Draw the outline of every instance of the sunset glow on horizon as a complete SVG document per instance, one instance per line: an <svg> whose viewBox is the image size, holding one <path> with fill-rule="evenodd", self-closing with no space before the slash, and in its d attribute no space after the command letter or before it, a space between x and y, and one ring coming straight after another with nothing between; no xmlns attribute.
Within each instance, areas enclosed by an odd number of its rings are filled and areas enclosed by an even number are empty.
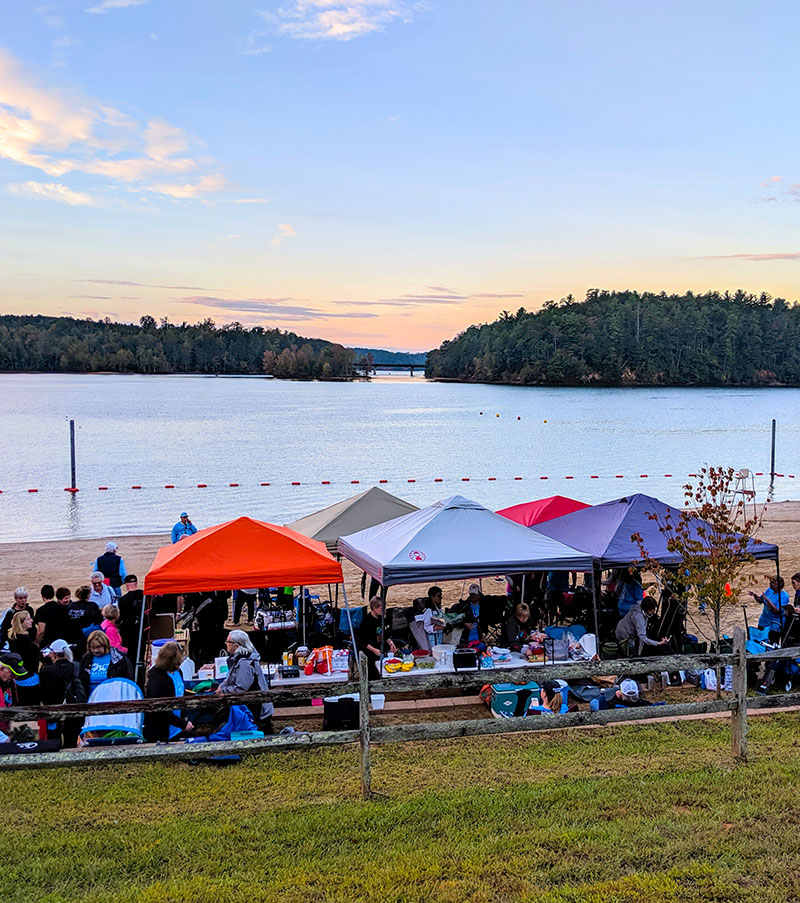
<svg viewBox="0 0 800 903"><path fill-rule="evenodd" d="M182 0L53 0L47 5L7 4L0 8L0 313L63 315L137 322L144 313L176 322L205 320L277 327L350 345L424 351L497 314L595 288L683 293L741 289L800 299L800 129L790 100L800 67L795 47L800 17L795 3L675 2L661 7L631 2L443 0L290 0L199 4Z"/></svg>

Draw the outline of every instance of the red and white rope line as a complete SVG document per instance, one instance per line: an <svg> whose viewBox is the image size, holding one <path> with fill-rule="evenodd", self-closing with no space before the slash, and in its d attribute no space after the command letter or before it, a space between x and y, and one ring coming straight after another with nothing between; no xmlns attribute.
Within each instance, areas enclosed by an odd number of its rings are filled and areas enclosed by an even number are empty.
<svg viewBox="0 0 800 903"><path fill-rule="evenodd" d="M181 485L171 483L146 485L142 484L131 484L130 490L159 489L171 490L175 489L238 488L282 486L305 486L318 485L325 486L348 485L358 485L371 483L384 484L420 483L431 482L436 484L454 482L458 483L487 481L497 483L498 477L436 477L434 478L402 478L370 480L353 479L349 480L320 480L264 481L257 483L244 483L234 482L215 484L210 484L203 482ZM585 476L566 475L562 477L539 475L504 477L498 479L515 481L532 480L545 481L562 479L567 480L583 479L598 480L643 479L685 479L672 473L658 474L639 473L630 475L618 474L592 474ZM40 493L40 488L29 488L25 490L0 490L0 494L17 492ZM99 485L96 491L105 491L127 489L126 486L109 487L108 485ZM794 474L774 473L775 478L796 479ZM65 487L64 492L77 493L79 488ZM770 473L754 472L755 477L769 477ZM686 479L698 478L698 473L688 473ZM50 491L55 487L47 487L42 491Z"/></svg>

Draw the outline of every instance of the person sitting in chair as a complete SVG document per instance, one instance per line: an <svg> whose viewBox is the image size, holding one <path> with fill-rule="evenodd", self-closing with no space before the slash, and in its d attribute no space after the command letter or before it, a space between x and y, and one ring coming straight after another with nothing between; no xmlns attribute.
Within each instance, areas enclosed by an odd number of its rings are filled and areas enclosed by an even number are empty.
<svg viewBox="0 0 800 903"><path fill-rule="evenodd" d="M629 649L636 648L636 655L641 655L645 646L663 646L669 642L668 638L654 640L647 636L647 618L655 612L657 606L655 600L649 596L642 599L641 603L634 603L615 628L615 636L618 642L622 643L627 642Z"/></svg>
<svg viewBox="0 0 800 903"><path fill-rule="evenodd" d="M469 586L468 599L460 601L452 610L464 616L464 632L461 639L462 644L482 641L483 632L481 622L481 589L479 584L474 583Z"/></svg>

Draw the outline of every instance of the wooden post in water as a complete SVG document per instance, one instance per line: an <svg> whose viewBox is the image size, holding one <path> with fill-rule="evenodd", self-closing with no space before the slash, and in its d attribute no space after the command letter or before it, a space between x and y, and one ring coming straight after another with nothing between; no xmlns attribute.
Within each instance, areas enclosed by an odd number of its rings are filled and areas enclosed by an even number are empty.
<svg viewBox="0 0 800 903"><path fill-rule="evenodd" d="M747 686L746 639L744 631L740 625L734 629L733 650L734 657L732 690L733 694L731 708L731 727L732 755L736 761L743 762L747 761L748 731L746 690Z"/></svg>
<svg viewBox="0 0 800 903"><path fill-rule="evenodd" d="M369 707L370 702L367 658L364 652L359 652L359 690L360 770L362 798L368 801L371 797L371 773L370 750Z"/></svg>

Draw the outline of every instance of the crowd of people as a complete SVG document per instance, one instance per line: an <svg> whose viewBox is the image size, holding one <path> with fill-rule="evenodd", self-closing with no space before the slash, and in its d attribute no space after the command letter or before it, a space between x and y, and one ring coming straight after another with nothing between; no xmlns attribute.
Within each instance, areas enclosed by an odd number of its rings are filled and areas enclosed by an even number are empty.
<svg viewBox="0 0 800 903"><path fill-rule="evenodd" d="M144 600L136 575L128 572L115 542L109 541L91 566L89 581L75 590L46 584L40 588L41 603L34 609L25 586L15 589L12 604L0 617L0 736L10 727L2 718L3 706L86 702L94 689L111 678L134 680L143 632ZM509 581L505 594L485 595L477 582L470 585L464 598L445 608L441 586L432 586L409 606L396 606L386 613L382 597L374 594L366 603L356 636L356 647L367 654L372 679L380 676L380 656L401 650L430 649L443 642L481 647L488 642L518 652L539 635L539 627L562 615L581 590L591 598L594 575L585 573L582 587L576 587L576 576L563 572L545 572ZM180 697L185 694L181 665L188 654L197 666L218 658L224 646L229 671L215 693L225 696L267 686L260 663L266 656L265 631L226 630L231 611L235 628L246 614L248 626L256 620L264 597L273 605L293 605L291 588L280 589L275 599L263 590L244 588L234 592L222 591L188 594L167 601L188 632L188 650L171 641L161 646L143 684L146 697ZM618 616L612 633L624 651L637 656L664 648L671 639L653 631L657 602L644 593L640 571L632 566L611 572L600 589L612 602ZM771 641L800 645L800 572L791 577L795 597L791 601L781 578L774 577L765 592L751 594L763 605L758 625L768 633ZM147 739L167 740L192 734L197 727L185 712L147 712L144 731ZM643 705L635 681L622 681L608 697L591 696L600 704ZM75 746L83 719L69 719L47 725L47 737L59 737L65 746ZM543 688L541 704L546 711L559 712L575 689L554 685ZM268 733L273 728L271 703L252 707L252 722ZM172 531L173 543L191 536L198 530L184 511ZM767 668L761 688L767 690L774 676Z"/></svg>

